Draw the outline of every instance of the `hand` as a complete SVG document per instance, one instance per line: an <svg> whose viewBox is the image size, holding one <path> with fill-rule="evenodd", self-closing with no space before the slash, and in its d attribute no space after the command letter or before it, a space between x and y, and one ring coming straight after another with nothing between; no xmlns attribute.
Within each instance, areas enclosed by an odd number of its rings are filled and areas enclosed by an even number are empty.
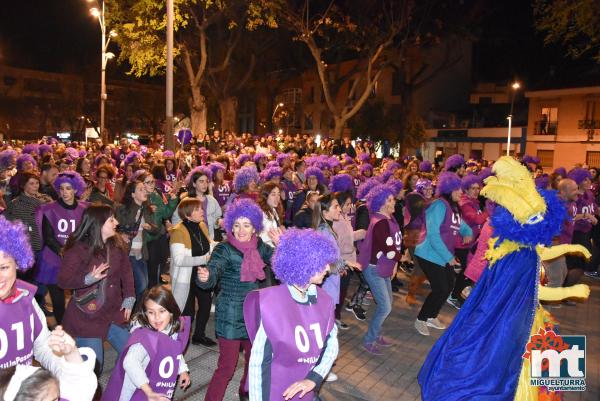
<svg viewBox="0 0 600 401"><path fill-rule="evenodd" d="M309 392L314 389L316 385L313 381L306 379L299 381L294 383L287 388L283 394L284 400L288 400L294 397L297 393L301 392L299 398L301 398Z"/></svg>
<svg viewBox="0 0 600 401"><path fill-rule="evenodd" d="M66 359L71 362L82 362L82 360L78 350L75 342L73 338L63 330L62 326L59 325L52 331L47 343L57 357L65 356L65 360Z"/></svg>
<svg viewBox="0 0 600 401"><path fill-rule="evenodd" d="M149 401L170 401L170 399L164 395L153 392L149 393L146 393L147 399Z"/></svg>
<svg viewBox="0 0 600 401"><path fill-rule="evenodd" d="M148 223L144 223L142 226L143 229L146 230L151 230L152 228L152 226Z"/></svg>
<svg viewBox="0 0 600 401"><path fill-rule="evenodd" d="M448 264L453 267L459 266L461 265L457 258L456 257L452 259Z"/></svg>
<svg viewBox="0 0 600 401"><path fill-rule="evenodd" d="M281 227L282 228L278 227L279 228L274 228L270 229L267 233L269 237L273 242L276 246L279 243L280 237L283 233L285 230L285 228Z"/></svg>
<svg viewBox="0 0 600 401"><path fill-rule="evenodd" d="M573 286L569 287L569 289L571 293L571 297L587 299L589 297L590 293L590 289L588 285L584 284L578 284Z"/></svg>
<svg viewBox="0 0 600 401"><path fill-rule="evenodd" d="M127 321L129 321L131 316L132 311L133 310L129 309L122 308L121 311L123 312L124 318Z"/></svg>
<svg viewBox="0 0 600 401"><path fill-rule="evenodd" d="M592 225L596 225L598 222L597 218L594 215L590 214L589 214L588 218L592 224Z"/></svg>
<svg viewBox="0 0 600 401"><path fill-rule="evenodd" d="M150 204L149 206L152 213L155 213L157 209L157 206L153 204Z"/></svg>
<svg viewBox="0 0 600 401"><path fill-rule="evenodd" d="M467 236L463 237L463 244L469 244L471 241L472 243L473 237L471 236Z"/></svg>
<svg viewBox="0 0 600 401"><path fill-rule="evenodd" d="M124 233L121 233L121 237L123 241L124 241L127 245L131 240L128 234Z"/></svg>
<svg viewBox="0 0 600 401"><path fill-rule="evenodd" d="M360 270L362 266L361 267L360 263L352 261L346 261L346 265L353 270Z"/></svg>
<svg viewBox="0 0 600 401"><path fill-rule="evenodd" d="M207 282L209 278L210 273L208 269L204 267L198 267L197 274L198 280L201 282Z"/></svg>
<svg viewBox="0 0 600 401"><path fill-rule="evenodd" d="M180 374L179 379L179 387L182 389L184 389L190 386L191 382L190 376L189 376L188 372L184 372Z"/></svg>
<svg viewBox="0 0 600 401"><path fill-rule="evenodd" d="M91 276L97 281L104 279L107 275L107 271L110 266L110 265L105 262L97 266L94 266L91 272Z"/></svg>

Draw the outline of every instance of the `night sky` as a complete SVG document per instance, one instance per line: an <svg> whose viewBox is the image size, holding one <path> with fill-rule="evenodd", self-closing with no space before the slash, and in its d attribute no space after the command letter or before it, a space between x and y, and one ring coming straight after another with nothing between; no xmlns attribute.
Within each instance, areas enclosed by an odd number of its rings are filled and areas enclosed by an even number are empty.
<svg viewBox="0 0 600 401"><path fill-rule="evenodd" d="M19 1L4 1L0 15L0 63L15 66L57 72L90 72L98 69L100 55L100 31L98 23L89 13L89 3L85 0L23 0ZM529 0L488 0L487 15L479 30L479 40L475 45L473 57L473 81L508 81L516 77L524 81L530 87L586 79L584 72L597 67L591 59L574 61L562 58L562 50L558 46L544 47L541 35L535 32ZM109 67L109 74L123 76L128 66Z"/></svg>

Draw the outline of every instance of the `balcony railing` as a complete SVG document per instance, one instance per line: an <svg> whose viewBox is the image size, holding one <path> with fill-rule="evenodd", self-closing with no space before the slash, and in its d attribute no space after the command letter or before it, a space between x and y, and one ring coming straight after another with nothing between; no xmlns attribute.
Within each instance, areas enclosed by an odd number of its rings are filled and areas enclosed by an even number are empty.
<svg viewBox="0 0 600 401"><path fill-rule="evenodd" d="M534 135L557 135L558 121L545 121L541 120L535 122L534 131Z"/></svg>
<svg viewBox="0 0 600 401"><path fill-rule="evenodd" d="M588 130L593 129L600 129L600 120L579 120L578 123L578 129L584 129Z"/></svg>

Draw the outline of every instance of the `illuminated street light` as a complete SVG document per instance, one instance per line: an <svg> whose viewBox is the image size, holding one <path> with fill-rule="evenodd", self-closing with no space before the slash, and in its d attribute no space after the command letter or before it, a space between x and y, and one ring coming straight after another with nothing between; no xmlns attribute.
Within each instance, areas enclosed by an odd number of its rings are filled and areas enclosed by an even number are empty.
<svg viewBox="0 0 600 401"><path fill-rule="evenodd" d="M514 101L515 95L517 90L521 87L519 82L515 81L511 86L512 90L511 93L511 102L510 113L507 118L508 120L508 127L507 148L507 155L510 155L511 135L511 130L513 114L514 105Z"/></svg>

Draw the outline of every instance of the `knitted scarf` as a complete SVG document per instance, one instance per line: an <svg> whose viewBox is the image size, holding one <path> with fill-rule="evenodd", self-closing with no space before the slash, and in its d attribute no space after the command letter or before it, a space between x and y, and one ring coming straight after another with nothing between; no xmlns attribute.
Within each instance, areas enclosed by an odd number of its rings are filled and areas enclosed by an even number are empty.
<svg viewBox="0 0 600 401"><path fill-rule="evenodd" d="M243 253L243 259L241 267L240 280L243 282L252 282L265 279L265 274L264 270L265 264L258 251L258 242L256 234L253 234L250 240L244 242L238 241L232 233L228 233L227 240L238 250Z"/></svg>

